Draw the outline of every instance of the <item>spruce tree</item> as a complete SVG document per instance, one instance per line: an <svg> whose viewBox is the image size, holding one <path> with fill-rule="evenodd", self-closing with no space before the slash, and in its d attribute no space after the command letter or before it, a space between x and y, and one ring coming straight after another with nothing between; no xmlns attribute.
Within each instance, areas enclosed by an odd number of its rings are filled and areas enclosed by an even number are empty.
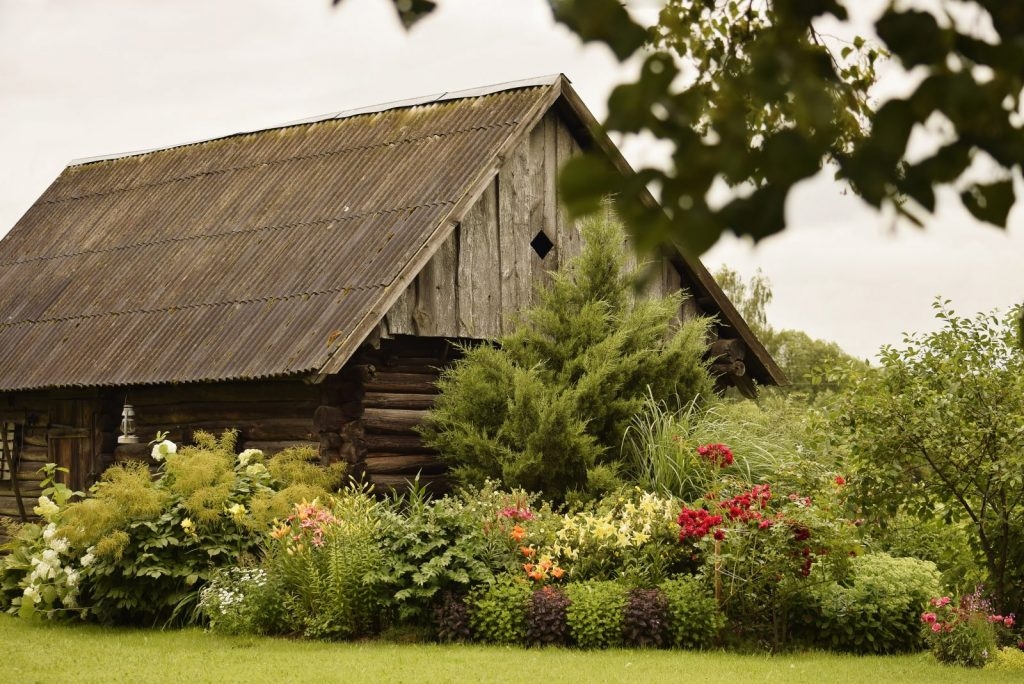
<svg viewBox="0 0 1024 684"><path fill-rule="evenodd" d="M562 501L570 491L585 491L589 472L597 464L614 464L619 460L623 435L632 416L640 410L647 393L670 404L704 398L713 391L703 357L706 347L706 319L677 320L683 294L677 293L661 298L635 298L632 288L638 274L629 271L623 230L610 214L583 224L583 253L554 276L552 286L538 291L538 303L523 313L514 331L500 339L498 346L484 345L466 348L464 357L444 373L439 383L441 394L422 431L427 443L438 450L458 480L475 485L490 477Z"/></svg>

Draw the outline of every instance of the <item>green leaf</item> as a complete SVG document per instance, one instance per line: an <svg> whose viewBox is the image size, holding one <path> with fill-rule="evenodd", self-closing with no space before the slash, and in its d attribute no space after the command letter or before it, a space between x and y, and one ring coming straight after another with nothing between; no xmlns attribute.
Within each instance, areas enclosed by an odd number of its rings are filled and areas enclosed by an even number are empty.
<svg viewBox="0 0 1024 684"><path fill-rule="evenodd" d="M899 12L890 8L876 23L875 27L879 36L893 53L899 56L904 65L909 68L919 65L935 65L943 63L951 47L951 36L949 31L940 28L934 16L928 12L913 10Z"/></svg>
<svg viewBox="0 0 1024 684"><path fill-rule="evenodd" d="M1009 212L1015 200L1015 195L1012 180L1008 179L987 184L974 184L961 194L961 199L965 207L978 219L1000 227L1005 227Z"/></svg>
<svg viewBox="0 0 1024 684"><path fill-rule="evenodd" d="M619 60L623 61L632 55L648 41L648 34L646 30L634 22L625 8L618 0L551 0L552 12L557 21L566 25L585 42L597 41L605 43L614 53Z"/></svg>
<svg viewBox="0 0 1024 684"><path fill-rule="evenodd" d="M572 216L579 216L595 213L601 209L603 198L616 192L622 180L622 175L604 155L585 153L569 160L563 167L559 176L559 185L565 207Z"/></svg>

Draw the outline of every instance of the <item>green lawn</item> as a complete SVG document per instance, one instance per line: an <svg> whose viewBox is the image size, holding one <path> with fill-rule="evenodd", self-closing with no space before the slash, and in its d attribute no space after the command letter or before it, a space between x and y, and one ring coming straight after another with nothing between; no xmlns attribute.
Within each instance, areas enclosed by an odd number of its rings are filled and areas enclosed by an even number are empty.
<svg viewBox="0 0 1024 684"><path fill-rule="evenodd" d="M0 681L20 683L64 681L83 682L173 682L183 684L206 682L404 682L511 682L582 683L589 682L788 682L868 682L875 684L914 682L1020 682L1021 672L976 671L940 666L927 655L895 657L853 657L813 653L773 657L737 654L623 650L587 652L564 649L536 650L474 646L401 645L376 642L346 644L306 642L263 638L226 638L196 630L158 631L99 628L95 626L31 623L0 615L0 642L4 651Z"/></svg>

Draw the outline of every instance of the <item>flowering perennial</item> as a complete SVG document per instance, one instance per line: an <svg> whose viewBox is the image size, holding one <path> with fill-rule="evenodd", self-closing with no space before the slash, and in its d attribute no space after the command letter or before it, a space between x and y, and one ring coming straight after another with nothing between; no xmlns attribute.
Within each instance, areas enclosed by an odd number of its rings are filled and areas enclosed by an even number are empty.
<svg viewBox="0 0 1024 684"><path fill-rule="evenodd" d="M724 444L720 443L710 443L697 447L697 453L709 462L720 468L729 466L734 463L734 455L730 448Z"/></svg>

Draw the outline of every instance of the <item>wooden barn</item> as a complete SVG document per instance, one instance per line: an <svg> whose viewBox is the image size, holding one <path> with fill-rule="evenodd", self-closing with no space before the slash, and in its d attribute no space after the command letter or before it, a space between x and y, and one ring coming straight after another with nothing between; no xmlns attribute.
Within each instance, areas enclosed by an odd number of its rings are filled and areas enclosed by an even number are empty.
<svg viewBox="0 0 1024 684"><path fill-rule="evenodd" d="M114 460L149 452L144 443L163 429L175 440L189 440L192 430L240 429L241 446L273 452L292 445L315 445L324 460L346 459L379 486L396 485L420 471L430 480L444 470L413 431L433 401L437 370L453 359L453 341L495 339L545 278L580 249L579 233L559 210L556 174L561 163L582 149L599 149L628 174L628 165L562 75L340 113L276 128L164 149L74 163L65 169L0 244L0 514L31 513L42 463L50 460L70 469L69 484L84 489ZM684 289L692 294L680 314L717 316L713 344L723 382L745 389L781 381L781 373L701 263L671 252L658 263L653 292ZM123 404L134 406L141 445L117 444Z"/></svg>

